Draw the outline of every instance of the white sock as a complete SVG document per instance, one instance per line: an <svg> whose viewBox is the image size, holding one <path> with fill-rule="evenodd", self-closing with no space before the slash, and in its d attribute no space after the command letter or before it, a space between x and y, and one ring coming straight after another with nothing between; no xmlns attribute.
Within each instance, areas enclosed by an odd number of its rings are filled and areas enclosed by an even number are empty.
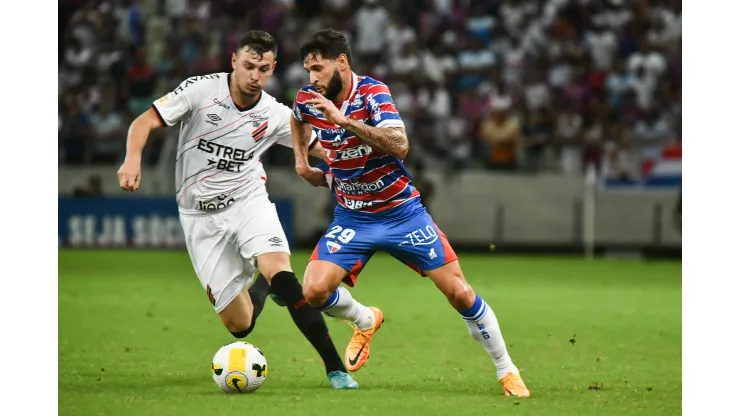
<svg viewBox="0 0 740 416"><path fill-rule="evenodd" d="M349 291L344 286L339 286L326 302L326 303L317 309L330 316L346 320L356 325L359 329L363 330L368 329L373 327L375 323L375 318L373 312L369 307L365 306L354 300Z"/></svg>
<svg viewBox="0 0 740 416"><path fill-rule="evenodd" d="M500 380L509 372L519 374L519 370L513 363L507 351L505 342L495 315L493 311L482 298L477 297L474 305L468 310L461 313L471 335L486 351L493 360L496 367L497 378Z"/></svg>

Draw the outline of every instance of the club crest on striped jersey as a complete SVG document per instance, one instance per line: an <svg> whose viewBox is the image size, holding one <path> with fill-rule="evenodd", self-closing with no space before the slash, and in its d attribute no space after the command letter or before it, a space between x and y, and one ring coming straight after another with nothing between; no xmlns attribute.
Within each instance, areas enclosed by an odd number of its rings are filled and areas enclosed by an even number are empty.
<svg viewBox="0 0 740 416"><path fill-rule="evenodd" d="M268 127L268 121L264 121L261 125L258 121L255 121L252 125L256 127L255 128L252 132L252 136L255 142L257 142L263 138L265 137Z"/></svg>
<svg viewBox="0 0 740 416"><path fill-rule="evenodd" d="M352 101L352 106L354 107L361 108L363 105L364 104L363 99L363 95L358 93L355 97L353 103Z"/></svg>

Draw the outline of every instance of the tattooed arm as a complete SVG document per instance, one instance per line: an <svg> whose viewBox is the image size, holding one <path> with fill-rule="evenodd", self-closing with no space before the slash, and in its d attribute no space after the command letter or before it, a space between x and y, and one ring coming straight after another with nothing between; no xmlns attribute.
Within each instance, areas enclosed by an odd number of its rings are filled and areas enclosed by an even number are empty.
<svg viewBox="0 0 740 416"><path fill-rule="evenodd" d="M370 126L361 121L351 119L340 112L337 107L322 95L315 91L309 90L308 92L315 98L307 100L305 103L310 105L322 112L326 119L340 127L355 133L358 137L377 151L402 159L407 155L409 146L405 128L399 126L391 127L380 127Z"/></svg>
<svg viewBox="0 0 740 416"><path fill-rule="evenodd" d="M361 121L347 118L340 126L354 133L362 140L375 150L395 157L401 159L405 158L408 152L409 143L404 127L375 127L367 125Z"/></svg>

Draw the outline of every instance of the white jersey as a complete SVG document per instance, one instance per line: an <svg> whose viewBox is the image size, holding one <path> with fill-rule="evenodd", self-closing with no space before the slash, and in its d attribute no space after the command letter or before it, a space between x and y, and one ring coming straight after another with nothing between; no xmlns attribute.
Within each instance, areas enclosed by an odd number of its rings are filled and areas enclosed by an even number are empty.
<svg viewBox="0 0 740 416"><path fill-rule="evenodd" d="M230 92L230 77L228 73L217 73L208 75L190 77L165 96L154 102L152 106L163 124L169 126L181 123L176 160L176 198L180 211L216 211L229 206L239 199L249 199L267 194L265 187L266 175L260 160L262 154L274 144L292 147L290 122L291 110L263 91L257 102L249 108L240 108L233 102Z"/></svg>

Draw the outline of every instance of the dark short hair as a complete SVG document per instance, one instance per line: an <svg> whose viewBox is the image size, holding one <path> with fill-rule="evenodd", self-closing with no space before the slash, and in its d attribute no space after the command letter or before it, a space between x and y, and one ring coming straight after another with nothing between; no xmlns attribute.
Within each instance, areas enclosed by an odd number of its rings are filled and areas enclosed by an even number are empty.
<svg viewBox="0 0 740 416"><path fill-rule="evenodd" d="M326 28L313 34L310 40L304 43L301 47L300 52L301 60L304 61L309 54L319 55L325 59L336 59L342 54L346 55L348 63L351 64L352 58L351 50L347 40L341 32L330 28Z"/></svg>
<svg viewBox="0 0 740 416"><path fill-rule="evenodd" d="M240 40L238 44L237 51L242 49L251 50L260 56L271 51L277 57L277 44L274 38L268 32L257 30L253 30L247 32Z"/></svg>

